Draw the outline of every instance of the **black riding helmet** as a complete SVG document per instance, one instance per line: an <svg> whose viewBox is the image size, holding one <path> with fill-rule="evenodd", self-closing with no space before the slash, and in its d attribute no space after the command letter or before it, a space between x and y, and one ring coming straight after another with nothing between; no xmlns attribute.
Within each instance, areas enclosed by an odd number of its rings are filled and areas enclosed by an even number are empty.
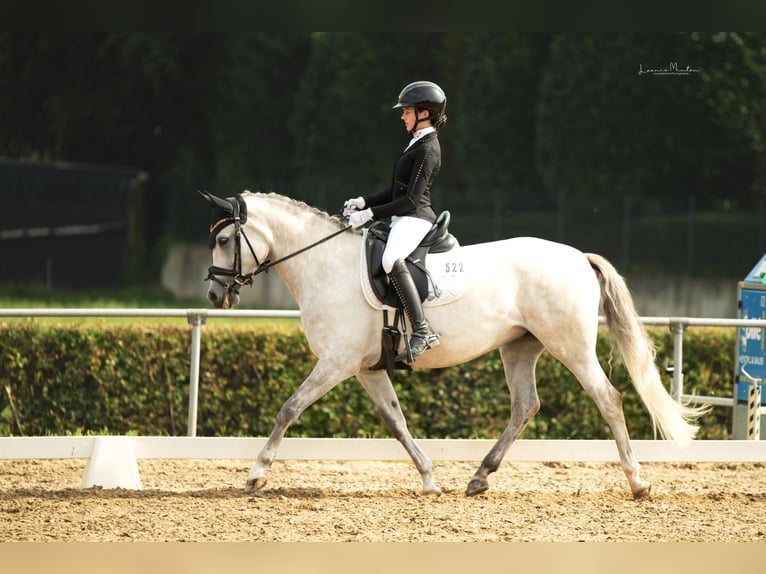
<svg viewBox="0 0 766 574"><path fill-rule="evenodd" d="M428 81L417 81L409 84L403 88L399 95L397 104L393 106L393 109L407 107L413 107L418 110L425 109L429 111L429 119L434 120L443 115L446 108L446 96L443 90L435 83ZM424 120L418 120L415 125L417 128L417 124Z"/></svg>

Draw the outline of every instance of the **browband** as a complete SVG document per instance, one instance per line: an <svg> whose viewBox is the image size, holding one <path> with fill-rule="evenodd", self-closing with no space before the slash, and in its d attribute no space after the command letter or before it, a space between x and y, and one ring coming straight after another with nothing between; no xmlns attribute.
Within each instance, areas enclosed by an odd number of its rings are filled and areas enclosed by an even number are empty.
<svg viewBox="0 0 766 574"><path fill-rule="evenodd" d="M229 197L217 203L211 215L211 220L210 233L208 243L210 250L215 246L215 240L219 232L225 227L238 221L240 225L244 225L247 220L247 209L244 199L239 195L233 197Z"/></svg>

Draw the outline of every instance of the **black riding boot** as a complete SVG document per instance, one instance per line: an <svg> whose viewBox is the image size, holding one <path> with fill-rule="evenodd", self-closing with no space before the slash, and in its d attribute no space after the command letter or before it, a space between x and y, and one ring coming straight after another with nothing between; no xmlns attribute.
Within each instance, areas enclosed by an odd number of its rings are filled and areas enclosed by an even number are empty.
<svg viewBox="0 0 766 574"><path fill-rule="evenodd" d="M421 354L428 349L436 346L440 343L438 334L432 330L428 321L425 317L418 291L413 279L404 261L400 259L395 262L391 272L388 276L396 291L403 305L412 327L412 334L410 340L410 350L413 358ZM406 350L395 357L397 361L409 360Z"/></svg>

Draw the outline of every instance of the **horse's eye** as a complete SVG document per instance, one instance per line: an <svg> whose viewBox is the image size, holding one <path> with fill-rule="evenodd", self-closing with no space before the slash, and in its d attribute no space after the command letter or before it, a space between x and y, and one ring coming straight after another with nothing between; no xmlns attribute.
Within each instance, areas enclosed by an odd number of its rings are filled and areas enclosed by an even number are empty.
<svg viewBox="0 0 766 574"><path fill-rule="evenodd" d="M227 237L219 237L217 240L218 245L221 247L225 246L229 241L229 238Z"/></svg>

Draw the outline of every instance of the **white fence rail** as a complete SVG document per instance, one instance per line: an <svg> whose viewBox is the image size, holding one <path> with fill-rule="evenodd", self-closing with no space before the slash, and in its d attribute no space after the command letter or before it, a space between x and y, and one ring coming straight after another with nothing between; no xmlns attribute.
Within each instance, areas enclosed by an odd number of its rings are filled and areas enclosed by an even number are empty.
<svg viewBox="0 0 766 574"><path fill-rule="evenodd" d="M266 442L266 438L236 437L158 437L150 436L116 437L57 436L53 437L0 437L0 460L33 459L90 459L96 440L126 439L131 440L136 459L226 459L243 460L254 459ZM766 462L766 441L730 440L700 440L683 447L672 441L662 440L632 440L631 445L638 460L642 462ZM278 453L278 460L354 460L377 461L410 461L409 455L396 439L342 438L284 438ZM620 462L615 440L579 440L523 439L515 441L504 460L509 461L542 462ZM481 461L497 441L485 439L416 439L423 450L433 461Z"/></svg>
<svg viewBox="0 0 766 574"><path fill-rule="evenodd" d="M201 329L208 319L223 318L300 318L300 312L296 310L227 310L205 309L127 309L105 308L19 308L15 309L0 309L0 317L30 318L35 317L81 317L186 318L191 327L189 398L187 426L187 436L192 437L196 436L198 401ZM671 395L678 401L689 401L717 406L734 407L736 403L736 397L720 397L689 395L683 393L683 336L689 327L743 327L766 328L766 320L674 317L640 317L641 322L646 325L667 326L674 335L673 361L674 365L670 390ZM759 413L766 413L766 407L761 407Z"/></svg>

